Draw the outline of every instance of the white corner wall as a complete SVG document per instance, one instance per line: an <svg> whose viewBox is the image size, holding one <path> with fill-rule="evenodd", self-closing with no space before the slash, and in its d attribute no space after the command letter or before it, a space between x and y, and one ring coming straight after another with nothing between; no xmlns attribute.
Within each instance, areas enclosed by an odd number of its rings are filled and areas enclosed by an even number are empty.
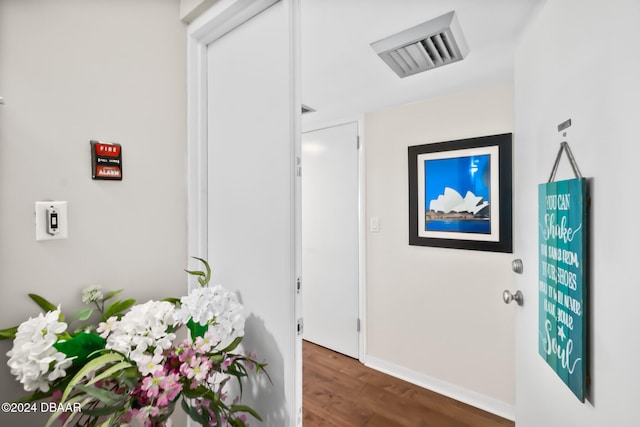
<svg viewBox="0 0 640 427"><path fill-rule="evenodd" d="M562 138L557 133L556 126L570 117L573 125L567 130L567 139L582 173L591 183L591 275L587 312L591 383L585 404L578 401L537 353L537 279L535 275L524 283L523 293L535 302L518 314L517 385L517 427L605 426L632 427L640 424L640 392L638 356L640 352L640 326L638 263L640 229L636 223L640 203L635 173L638 169L638 121L640 117L640 60L631 47L640 39L640 2L634 0L592 1L570 0L548 0L517 49L515 65L515 166L522 165L515 182L534 179L530 192L520 192L518 206L524 206L520 227L535 228L529 235L536 235L537 183L546 182ZM536 254L533 262L537 264L536 240L516 240L516 250ZM573 178L565 158L559 179ZM516 229L516 235L522 236L523 229Z"/></svg>
<svg viewBox="0 0 640 427"><path fill-rule="evenodd" d="M365 120L366 152L366 207L367 223L373 216L380 219L380 233L367 232L367 308L367 364L468 403L510 418L514 417L514 352L513 305L504 305L501 295L503 289L512 289L511 254L412 246L408 245L408 193L407 146L509 132L513 131L513 87L510 82L486 87L367 114Z"/></svg>
<svg viewBox="0 0 640 427"><path fill-rule="evenodd" d="M41 294L71 313L81 306L80 290L91 284L101 284L107 289L125 289L126 296L144 300L184 294L187 282L183 268L187 265L186 116L186 28L180 21L178 0L111 1L107 0L33 0L0 2L0 94L6 102L0 106L0 270L0 328L12 326L39 312L38 307L27 298L28 291ZM37 243L34 230L34 201L48 199L69 201L69 239ZM93 138L123 144L124 181L117 182L91 180L89 141ZM21 396L21 389L7 370L5 355L12 343L0 342L0 401L10 401ZM0 425L44 425L40 418L0 413ZM176 419L175 426L185 425L184 419Z"/></svg>

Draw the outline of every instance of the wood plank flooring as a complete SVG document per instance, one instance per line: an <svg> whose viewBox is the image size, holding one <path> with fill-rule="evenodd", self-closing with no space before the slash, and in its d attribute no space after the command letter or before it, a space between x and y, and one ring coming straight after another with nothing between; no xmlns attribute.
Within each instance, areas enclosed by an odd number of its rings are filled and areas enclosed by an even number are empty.
<svg viewBox="0 0 640 427"><path fill-rule="evenodd" d="M405 426L412 427L491 427L514 426L513 422L494 415L366 367L358 361L309 342L303 340L303 427L329 426L340 427L362 426L379 427Z"/></svg>

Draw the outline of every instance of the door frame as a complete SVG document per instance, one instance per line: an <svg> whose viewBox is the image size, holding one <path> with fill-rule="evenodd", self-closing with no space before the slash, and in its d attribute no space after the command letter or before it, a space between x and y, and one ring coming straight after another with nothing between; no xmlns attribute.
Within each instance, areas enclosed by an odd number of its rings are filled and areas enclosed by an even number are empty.
<svg viewBox="0 0 640 427"><path fill-rule="evenodd" d="M280 1L285 1L291 24L290 67L292 78L290 83L291 95L289 101L292 117L299 117L292 121L290 132L291 141L299 141L293 145L291 156L291 169L293 175L301 155L300 150L301 122L299 116L294 116L294 112L300 112L300 0L218 0L207 10L191 22L187 28L187 242L188 256L206 258L208 254L208 108L207 81L208 75L207 46ZM302 426L302 340L298 333L295 342L294 401L289 406L292 425ZM291 272L292 277L300 277L301 253L300 230L301 226L300 179L296 179L291 189L292 203L296 220L294 232L295 271ZM295 319L300 319L301 298L298 292L293 308ZM195 277L189 276L188 288L200 286ZM188 426L196 426L189 418ZM296 329L296 324L291 324L292 331Z"/></svg>

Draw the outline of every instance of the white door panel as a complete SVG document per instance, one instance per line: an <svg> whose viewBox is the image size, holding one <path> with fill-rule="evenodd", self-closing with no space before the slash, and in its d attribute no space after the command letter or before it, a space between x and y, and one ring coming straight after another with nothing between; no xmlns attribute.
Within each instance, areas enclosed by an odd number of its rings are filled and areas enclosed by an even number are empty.
<svg viewBox="0 0 640 427"><path fill-rule="evenodd" d="M208 258L213 270L212 281L239 293L247 318L243 347L267 362L272 384L267 380L256 382L254 377L243 395L243 402L253 407L262 417L265 425L291 426L299 423L296 405L301 369L298 338L295 330L296 227L295 152L300 140L296 133L299 110L294 104L295 92L292 59L291 3L282 0L207 46L207 60L208 215ZM250 418L251 426L259 423Z"/></svg>
<svg viewBox="0 0 640 427"><path fill-rule="evenodd" d="M305 133L302 139L302 243L304 336L307 340L358 359L358 260L358 125L356 122Z"/></svg>

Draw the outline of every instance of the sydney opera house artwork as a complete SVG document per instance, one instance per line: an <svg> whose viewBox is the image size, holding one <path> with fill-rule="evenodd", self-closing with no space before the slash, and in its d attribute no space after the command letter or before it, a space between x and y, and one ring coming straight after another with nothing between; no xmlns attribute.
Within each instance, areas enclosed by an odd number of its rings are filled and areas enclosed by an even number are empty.
<svg viewBox="0 0 640 427"><path fill-rule="evenodd" d="M409 231L409 244L413 245L501 252L512 252L512 134L508 133L417 145L408 147Z"/></svg>
<svg viewBox="0 0 640 427"><path fill-rule="evenodd" d="M424 168L425 190L425 198L428 210L425 210L425 230L430 231L477 233L491 233L491 190L490 186L491 172L490 155L475 156L430 160L425 160Z"/></svg>

